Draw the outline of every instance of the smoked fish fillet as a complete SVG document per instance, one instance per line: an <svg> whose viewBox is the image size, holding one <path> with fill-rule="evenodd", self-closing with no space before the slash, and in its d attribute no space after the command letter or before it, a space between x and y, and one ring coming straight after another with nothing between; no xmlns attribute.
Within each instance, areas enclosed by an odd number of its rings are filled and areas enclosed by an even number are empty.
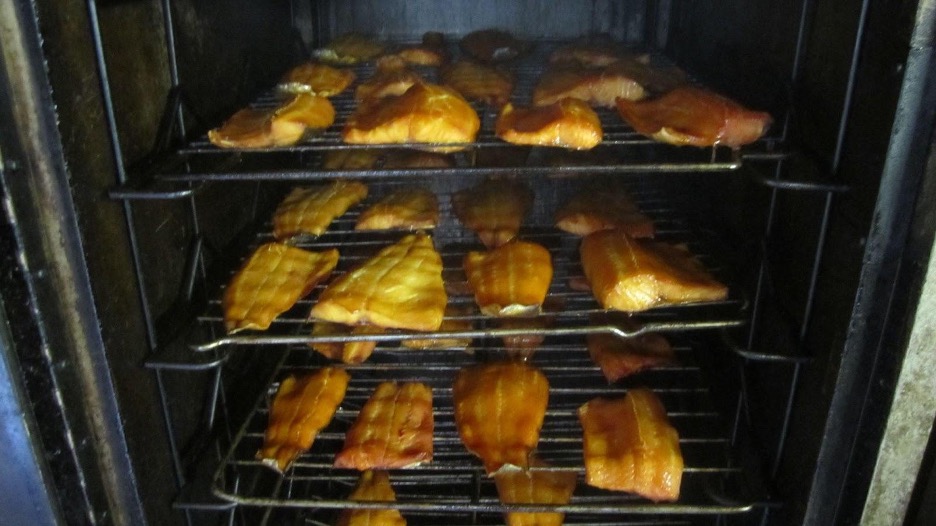
<svg viewBox="0 0 936 526"><path fill-rule="evenodd" d="M750 110L728 98L707 90L691 86L684 86L675 89L656 99L638 102L633 102L621 99L617 101L617 110L621 117L639 133L658 141L679 146L688 145L702 147L720 145L736 148L755 141L764 135L773 121L768 113Z"/></svg>
<svg viewBox="0 0 936 526"><path fill-rule="evenodd" d="M374 393L364 405L355 421L347 432L344 447L336 456L334 466L340 468L351 468L360 470L401 468L412 467L432 460L434 424L432 406L432 390L423 383L407 383L385 382L378 385Z"/></svg>
<svg viewBox="0 0 936 526"><path fill-rule="evenodd" d="M555 66L546 72L534 88L533 97L533 105L547 105L569 97L581 100L595 107L615 108L617 98L632 101L642 100L652 93L664 93L684 83L686 79L684 72L674 67L652 65L640 57L628 57L616 61L601 68L567 65Z"/></svg>
<svg viewBox="0 0 936 526"><path fill-rule="evenodd" d="M576 472L567 471L549 470L550 465L534 459L531 463L535 469L525 470L506 466L493 475L501 502L505 504L540 504L563 505L570 503L576 484ZM562 526L565 513L553 512L528 513L524 512L507 512L506 517L507 526Z"/></svg>
<svg viewBox="0 0 936 526"><path fill-rule="evenodd" d="M305 93L295 95L277 107L269 109L246 108L238 111L220 126L207 132L209 141L216 146L223 148L265 148L292 145L299 141L308 129L324 129L331 125L335 118L335 109L327 98Z"/></svg>
<svg viewBox="0 0 936 526"><path fill-rule="evenodd" d="M468 228L476 233L487 248L495 248L515 238L523 220L533 204L533 193L527 185L521 182L504 179L488 179L478 185L458 191L452 197L452 207L457 218Z"/></svg>
<svg viewBox="0 0 936 526"><path fill-rule="evenodd" d="M372 354L377 345L377 341L352 341L350 342L318 342L309 344L314 350L327 357L334 360L339 360L345 363L353 364L362 363ZM313 325L311 336L338 335L357 335L380 334L386 333L383 328L370 325L359 325L352 327L341 324L321 321L317 321Z"/></svg>
<svg viewBox="0 0 936 526"><path fill-rule="evenodd" d="M337 264L339 253L335 248L321 252L312 252L278 243L268 243L258 247L241 269L233 276L226 289L222 301L225 328L229 334L246 329L266 330L277 316L290 309L301 298L311 292L314 287L328 276Z"/></svg>
<svg viewBox="0 0 936 526"><path fill-rule="evenodd" d="M470 251L464 258L464 267L469 286L482 313L491 316L510 316L527 315L539 313L548 291L552 279L553 271L551 256L548 250L539 244L515 239L487 252Z"/></svg>
<svg viewBox="0 0 936 526"><path fill-rule="evenodd" d="M576 195L555 214L556 227L564 231L582 236L601 230L610 229L620 229L635 238L646 238L655 236L655 227L653 221L641 212L637 204L627 192L620 188L603 188L597 187L584 190Z"/></svg>
<svg viewBox="0 0 936 526"><path fill-rule="evenodd" d="M402 340L401 345L406 348L413 349L433 349L456 348L466 348L471 344L472 338L446 337L440 338L433 338ZM473 328L471 320L463 318L472 312L464 306L457 306L450 304L445 311L445 318L437 331L444 332L468 331Z"/></svg>
<svg viewBox="0 0 936 526"><path fill-rule="evenodd" d="M331 97L342 92L355 80L356 76L352 70L332 67L326 64L314 62L307 62L294 67L285 74L278 86L278 90L293 93L308 93L322 97Z"/></svg>
<svg viewBox="0 0 936 526"><path fill-rule="evenodd" d="M549 383L541 371L528 364L516 362L499 362L472 366L460 370L456 377L453 389L454 416L460 437L466 448L481 459L488 474L493 474L507 464L523 468L529 467L529 455L537 445L548 402Z"/></svg>
<svg viewBox="0 0 936 526"><path fill-rule="evenodd" d="M316 49L313 53L316 57L327 62L344 65L357 64L374 58L384 52L384 45L365 35L353 32L344 34L329 42L324 48Z"/></svg>
<svg viewBox="0 0 936 526"><path fill-rule="evenodd" d="M559 147L580 150L589 150L602 142L603 133L599 117L587 103L573 98L565 98L554 103L526 108L515 108L510 102L502 108L495 124L495 132L497 137L511 144L540 146Z"/></svg>
<svg viewBox="0 0 936 526"><path fill-rule="evenodd" d="M451 88L425 83L416 83L401 95L384 97L378 99L368 98L361 102L346 123L342 135L344 141L349 144L399 144L422 143L455 144L474 142L480 126L480 120L476 112L460 94ZM431 150L446 153L461 150L464 146L436 146Z"/></svg>
<svg viewBox="0 0 936 526"><path fill-rule="evenodd" d="M654 501L674 501L678 499L684 465L680 450L678 432L669 424L663 404L651 390L641 388L628 390L625 397L613 400L600 398L593 399L579 408L579 419L583 429L583 450L587 484L599 488L634 493Z"/></svg>
<svg viewBox="0 0 936 526"><path fill-rule="evenodd" d="M524 54L532 47L530 43L519 40L509 33L505 31L494 29L485 29L471 32L463 37L459 46L467 53L482 62L498 62L511 60Z"/></svg>
<svg viewBox="0 0 936 526"><path fill-rule="evenodd" d="M403 94L414 85L423 81L420 75L406 67L406 64L402 58L395 57L384 57L378 64L376 72L367 80L359 84L355 90L355 98L358 103L368 99L379 99L390 96L398 96Z"/></svg>
<svg viewBox="0 0 936 526"><path fill-rule="evenodd" d="M449 57L446 48L444 37L442 33L430 31L425 33L422 37L421 45L405 46L394 54L399 57L407 63L412 65L437 67L441 66L447 62Z"/></svg>
<svg viewBox="0 0 936 526"><path fill-rule="evenodd" d="M660 306L720 300L727 298L728 289L725 285L715 280L687 249L664 243L635 239L620 230L602 230L586 236L580 246L581 264L593 294L603 308L632 312L641 311Z"/></svg>
<svg viewBox="0 0 936 526"><path fill-rule="evenodd" d="M275 239L282 240L300 234L306 234L317 236L322 235L334 219L341 216L352 206L367 197L368 189L366 185L357 181L339 180L326 185L308 188L294 188L278 206L273 216L273 234Z"/></svg>
<svg viewBox="0 0 936 526"><path fill-rule="evenodd" d="M437 225L439 218L439 203L434 193L427 189L417 187L401 189L387 195L361 213L355 226L355 230L419 229L431 229Z"/></svg>
<svg viewBox="0 0 936 526"><path fill-rule="evenodd" d="M365 323L388 328L397 328L421 331L433 331L438 329L442 321L447 300L442 277L442 261L429 236L423 233L408 235L398 242L380 251L377 255L330 283L322 293L311 311L311 318L351 325Z"/></svg>
<svg viewBox="0 0 936 526"><path fill-rule="evenodd" d="M505 71L466 60L461 60L442 70L442 82L460 93L468 100L477 100L494 107L501 107L509 101L514 88L514 80L512 75Z"/></svg>
<svg viewBox="0 0 936 526"><path fill-rule="evenodd" d="M646 369L674 363L675 359L674 351L666 338L660 334L654 333L641 334L632 338L622 338L613 334L595 333L586 335L587 347L591 358L600 368L602 372L609 382L614 382L621 378L626 377Z"/></svg>
<svg viewBox="0 0 936 526"><path fill-rule="evenodd" d="M272 403L262 448L258 452L256 457L264 463L283 473L299 455L311 447L318 433L328 425L344 397L350 376L344 369L328 367L298 378L291 375L282 381Z"/></svg>
<svg viewBox="0 0 936 526"><path fill-rule="evenodd" d="M361 473L359 480L353 492L349 495L348 500L362 502L396 502L396 495L390 484L389 475L384 471L367 470ZM398 510L392 509L343 509L337 521L336 526L404 526L408 523Z"/></svg>
<svg viewBox="0 0 936 526"><path fill-rule="evenodd" d="M623 59L628 60L633 60L644 63L649 63L650 57L645 54L636 54L621 47L609 39L595 38L587 38L558 48L550 54L549 60L550 64L581 66L593 68L599 68L608 66Z"/></svg>

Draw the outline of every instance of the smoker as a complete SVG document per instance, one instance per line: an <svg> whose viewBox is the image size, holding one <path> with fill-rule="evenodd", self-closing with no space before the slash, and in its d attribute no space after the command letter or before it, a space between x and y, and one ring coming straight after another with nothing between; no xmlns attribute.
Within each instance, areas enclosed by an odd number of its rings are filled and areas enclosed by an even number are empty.
<svg viewBox="0 0 936 526"><path fill-rule="evenodd" d="M544 457L579 474L578 488L564 511L566 524L927 524L933 516L931 429L936 412L935 361L928 337L933 329L934 133L936 6L933 2L602 0L430 1L14 0L0 4L3 218L0 332L3 468L0 524L333 524L340 510L369 505L347 500L358 474L331 467L345 431L378 381L424 381L435 390L435 462L391 473L399 509L411 524L502 524L504 512L542 509L500 503L493 483L460 443L452 419L451 382L458 369L502 354L504 335L542 336L544 342L529 361L547 374L552 392L538 450ZM519 235L547 246L557 263L544 325L510 330L477 313L468 315L470 350L400 350L407 333L383 333L370 361L348 368L353 379L338 415L283 476L256 461L274 390L288 373L308 371L330 363L312 351L307 315L315 292L263 332L225 334L219 302L225 285L253 248L269 239L271 213L290 188L339 179L364 180L376 195L403 184L421 184L439 196L443 218L433 235L448 274L478 241L452 218L450 195L491 175L521 179L533 189L536 201ZM552 49L583 36L599 34L686 71L693 81L774 116L767 136L741 149L676 147L654 143L635 133L612 112L600 113L605 140L592 152L567 156L547 147L513 147L493 137L495 110L476 104L482 127L477 141L444 168L322 169L324 155L347 148L338 132L356 105L349 93L335 97L336 125L293 146L259 150L218 149L204 135L241 107L272 105L273 88L284 72L339 35L354 31L394 43L418 42L425 31L441 32L456 55L458 39L473 30L497 27L533 43L529 54L507 64L518 78L514 98L525 103ZM578 240L553 229L553 213L569 194L592 180L627 188L657 225L659 239L687 244L731 291L723 302L651 310L629 319L596 318L592 296L576 287ZM686 466L680 500L666 504L590 488L581 480L581 436L574 410L591 397L620 395L640 385L657 392L679 434ZM627 337L647 331L664 333L675 347L678 363L608 385L587 355L583 337L603 332ZM303 248L335 247L357 261L400 236L354 232L354 209ZM354 67L360 80L374 71L368 63Z"/></svg>

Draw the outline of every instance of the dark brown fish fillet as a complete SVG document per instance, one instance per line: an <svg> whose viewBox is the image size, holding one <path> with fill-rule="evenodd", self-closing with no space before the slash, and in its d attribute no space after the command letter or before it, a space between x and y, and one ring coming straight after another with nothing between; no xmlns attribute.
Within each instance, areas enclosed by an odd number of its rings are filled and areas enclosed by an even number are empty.
<svg viewBox="0 0 936 526"><path fill-rule="evenodd" d="M341 468L353 468L357 470L407 468L431 461L433 453L433 429L432 390L423 383L407 383L385 382L378 385L374 393L366 403L346 435L344 447L336 456L334 466Z"/></svg>
<svg viewBox="0 0 936 526"><path fill-rule="evenodd" d="M384 471L373 471L369 470L362 473L355 488L347 499L351 501L364 502L396 502L396 495L390 484L389 475ZM406 521L398 510L392 509L346 509L342 511L336 524L338 526L406 526Z"/></svg>
<svg viewBox="0 0 936 526"><path fill-rule="evenodd" d="M670 364L675 362L675 355L671 346L665 337L656 333L643 334L630 338L623 338L613 334L602 334L590 334L586 336L587 345L591 358L601 368L602 372L609 382L614 382L621 378L631 375L646 369Z"/></svg>
<svg viewBox="0 0 936 526"><path fill-rule="evenodd" d="M509 102L514 86L514 80L512 75L505 71L473 62L462 60L442 70L442 82L453 88L463 95L467 100L477 100L495 107L500 107Z"/></svg>
<svg viewBox="0 0 936 526"><path fill-rule="evenodd" d="M529 456L537 444L548 401L549 384L545 376L533 366L516 362L505 362L472 366L461 370L456 377L453 389L454 415L459 434L464 445L470 452L480 457L488 474L496 473L505 463L525 469L529 464Z"/></svg>
<svg viewBox="0 0 936 526"><path fill-rule="evenodd" d="M532 47L530 43L516 39L513 35L505 31L494 29L487 29L470 32L460 42L460 46L466 53L483 62L498 62L511 60L525 54Z"/></svg>
<svg viewBox="0 0 936 526"><path fill-rule="evenodd" d="M455 215L466 227L475 232L487 248L495 248L513 239L517 234L523 220L533 204L533 193L524 183L505 179L489 179L476 186L456 192L452 197L452 205Z"/></svg>
<svg viewBox="0 0 936 526"><path fill-rule="evenodd" d="M669 423L664 407L655 394L647 389L630 389L624 398L612 400L597 397L579 408L579 417L583 430L583 448L587 483L598 488L634 493L655 501L675 501L679 497L683 466L678 433Z"/></svg>
<svg viewBox="0 0 936 526"><path fill-rule="evenodd" d="M583 236L605 229L620 229L635 238L654 237L655 228L652 220L642 213L636 203L625 190L618 188L594 187L578 193L556 213L556 226L561 230Z"/></svg>
<svg viewBox="0 0 936 526"><path fill-rule="evenodd" d="M301 377L290 376L282 381L271 405L268 425L265 433L263 446L257 454L258 459L282 472L303 452L310 448L317 434L328 425L344 396L350 377L345 370L337 368L323 368L311 374Z"/></svg>

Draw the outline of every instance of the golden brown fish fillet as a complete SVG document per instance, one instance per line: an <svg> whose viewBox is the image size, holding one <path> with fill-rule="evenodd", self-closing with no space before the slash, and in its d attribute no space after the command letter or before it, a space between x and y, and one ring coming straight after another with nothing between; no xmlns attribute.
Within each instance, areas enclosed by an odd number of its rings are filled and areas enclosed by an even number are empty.
<svg viewBox="0 0 936 526"><path fill-rule="evenodd" d="M615 108L617 98L632 101L642 100L651 93L661 93L671 90L685 82L685 74L677 68L669 66L657 66L642 62L639 58L629 57L614 62L602 68L594 68L572 65L556 66L546 72L533 90L533 105L545 105L554 103L565 98L575 98L586 102L593 106Z"/></svg>
<svg viewBox="0 0 936 526"><path fill-rule="evenodd" d="M434 349L457 348L467 348L471 343L471 338L448 337L446 338L432 338L405 340L401 342L402 346L412 349ZM450 304L446 309L445 314L445 318L439 328L438 332L449 332L468 331L473 328L471 319L463 319L471 313L471 309L463 307L454 306Z"/></svg>
<svg viewBox="0 0 936 526"><path fill-rule="evenodd" d="M588 351L593 361L601 368L602 372L609 382L614 382L621 378L631 375L646 369L674 363L675 355L671 346L665 337L656 333L643 334L630 338L623 338L613 334L598 333L586 335Z"/></svg>
<svg viewBox="0 0 936 526"><path fill-rule="evenodd" d="M533 460L533 469L527 470L505 467L494 475L495 482L501 502L505 504L539 504L564 505L570 503L576 484L576 472L570 471L549 470L550 466L545 462ZM507 512L506 517L507 526L562 526L565 513L553 512L526 513L522 512Z"/></svg>
<svg viewBox="0 0 936 526"><path fill-rule="evenodd" d="M385 248L372 258L333 281L322 293L311 312L312 318L352 325L362 323L367 323L383 327L408 329L422 331L435 331L441 325L447 300L442 279L442 261L429 236L423 233L408 235L395 244Z"/></svg>
<svg viewBox="0 0 936 526"><path fill-rule="evenodd" d="M673 501L678 500L683 469L683 461L680 450L678 433L669 423L663 405L654 393L647 389L630 389L624 398L614 400L595 398L579 408L579 419L583 428L583 449L587 483L595 487L634 493L655 501Z"/></svg>
<svg viewBox="0 0 936 526"><path fill-rule="evenodd" d="M401 58L394 56L392 57L383 57L379 63L376 71L373 76L358 85L355 91L355 100L359 103L369 99L378 99L390 96L400 96L415 84L423 82L422 76L407 68L405 63Z"/></svg>
<svg viewBox="0 0 936 526"><path fill-rule="evenodd" d="M387 195L361 213L355 226L355 230L418 229L431 229L437 225L439 218L439 206L438 201L434 193L427 189L421 188L407 188L398 190Z"/></svg>
<svg viewBox="0 0 936 526"><path fill-rule="evenodd" d="M282 240L299 234L322 235L334 219L341 216L352 206L364 199L368 193L367 186L357 181L339 180L324 186L305 188L294 188L278 206L273 216L273 234L275 239Z"/></svg>
<svg viewBox="0 0 936 526"><path fill-rule="evenodd" d="M468 282L474 294L476 302L482 313L491 316L513 316L539 313L551 283L553 271L550 253L546 248L538 244L515 239L487 252L470 251L464 258L464 267Z"/></svg>
<svg viewBox="0 0 936 526"><path fill-rule="evenodd" d="M585 102L572 98L566 98L555 103L527 108L516 108L508 103L502 109L495 124L495 130L497 137L512 144L525 145L558 147L581 150L588 150L601 143L603 134L599 117Z"/></svg>
<svg viewBox="0 0 936 526"><path fill-rule="evenodd" d="M729 99L716 93L692 86L683 86L653 100L638 102L619 100L616 105L620 116L639 133L661 142L677 145L705 146L722 145L736 148L755 141L764 135L772 122L771 116L764 112L752 111Z"/></svg>
<svg viewBox="0 0 936 526"><path fill-rule="evenodd" d="M463 95L467 100L477 100L495 107L500 107L509 102L514 86L514 80L512 75L505 71L466 60L461 60L442 70L442 80L444 84L453 88Z"/></svg>
<svg viewBox="0 0 936 526"><path fill-rule="evenodd" d="M516 39L513 35L505 31L494 29L486 29L471 32L461 39L460 45L463 50L474 58L483 62L498 62L511 60L525 54L531 47L530 43Z"/></svg>
<svg viewBox="0 0 936 526"><path fill-rule="evenodd" d="M374 393L365 404L346 435L344 447L335 458L335 467L363 470L372 469L387 469L413 467L432 460L433 450L433 429L432 390L423 383L407 383L385 382L378 385Z"/></svg>
<svg viewBox="0 0 936 526"><path fill-rule="evenodd" d="M394 53L406 63L412 65L437 67L445 64L448 60L448 52L447 52L443 34L438 32L428 32L423 35L421 44L412 46L407 46Z"/></svg>
<svg viewBox="0 0 936 526"><path fill-rule="evenodd" d="M663 243L634 239L621 230L604 230L585 236L580 247L581 264L593 294L603 308L632 312L640 311L659 306L721 300L727 297L727 287L714 279L703 266L687 249Z"/></svg>
<svg viewBox="0 0 936 526"><path fill-rule="evenodd" d="M620 229L635 238L654 237L655 228L652 220L642 213L636 203L625 190L618 188L595 187L583 191L577 194L556 213L556 227L567 232L584 236L599 230L612 229Z"/></svg>
<svg viewBox="0 0 936 526"><path fill-rule="evenodd" d="M312 53L318 58L331 63L344 65L355 64L375 58L384 51L384 45L365 35L354 33L346 33L334 39L323 48L317 49Z"/></svg>
<svg viewBox="0 0 936 526"><path fill-rule="evenodd" d="M343 140L350 144L394 144L425 143L460 144L473 142L480 127L480 120L472 107L455 91L448 87L417 83L400 96L390 96L379 99L367 99L360 104L347 122L343 132ZM464 146L436 147L432 150L445 153L461 150Z"/></svg>
<svg viewBox="0 0 936 526"><path fill-rule="evenodd" d="M536 448L548 401L549 384L545 376L533 366L516 362L505 362L477 365L462 369L456 377L453 389L454 415L460 437L467 450L480 457L488 474L496 473L505 463L525 469L529 466L529 455Z"/></svg>
<svg viewBox="0 0 936 526"><path fill-rule="evenodd" d="M329 275L336 265L339 255L335 248L321 252L312 252L278 243L268 243L259 247L237 273L233 276L226 289L222 301L225 328L229 334L246 329L266 330L277 316L290 309L301 298L309 293L315 286Z"/></svg>
<svg viewBox="0 0 936 526"><path fill-rule="evenodd" d="M489 179L473 187L457 191L452 197L452 207L457 218L468 228L477 234L486 247L495 248L513 239L517 234L523 220L533 204L533 193L525 183L504 179Z"/></svg>
<svg viewBox="0 0 936 526"><path fill-rule="evenodd" d="M291 93L308 93L322 97L331 97L344 91L355 79L355 73L349 69L336 68L328 65L314 62L307 62L294 67L288 71L281 80L278 86L279 90Z"/></svg>
<svg viewBox="0 0 936 526"><path fill-rule="evenodd" d="M355 488L347 499L351 501L366 502L396 502L396 495L390 484L389 477L386 471L375 471L369 470L362 473ZM345 509L340 513L336 526L406 526L406 521L397 509Z"/></svg>
<svg viewBox="0 0 936 526"><path fill-rule="evenodd" d="M377 345L377 341L352 341L350 342L318 342L310 344L312 348L321 354L331 359L353 364L362 363L371 355ZM358 335L381 334L386 332L384 328L367 325L359 325L352 327L341 324L319 321L314 323L311 334L313 337L343 335Z"/></svg>
<svg viewBox="0 0 936 526"><path fill-rule="evenodd" d="M268 425L264 437L264 442L256 457L263 462L283 473L301 453L310 449L318 433L329 424L335 412L342 401L350 378L345 370L337 368L325 368L298 378L291 375L281 382L271 406Z"/></svg>
<svg viewBox="0 0 936 526"><path fill-rule="evenodd" d="M292 145L299 141L309 129L325 129L335 121L335 109L327 98L305 93L301 93L294 96L277 107L269 109L258 109L248 108L238 111L221 126L208 132L208 140L216 146L223 148L263 148Z"/></svg>

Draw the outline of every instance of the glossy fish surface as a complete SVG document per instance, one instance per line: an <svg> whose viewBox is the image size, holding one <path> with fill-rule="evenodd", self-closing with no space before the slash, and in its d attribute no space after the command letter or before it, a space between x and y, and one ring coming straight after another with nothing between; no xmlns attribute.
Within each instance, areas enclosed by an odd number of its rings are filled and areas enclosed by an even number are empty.
<svg viewBox="0 0 936 526"><path fill-rule="evenodd" d="M458 191L452 197L452 205L454 213L461 223L478 235L484 245L489 248L495 248L511 240L516 236L525 217L533 204L533 193L527 185L519 181L504 179L488 179L478 185Z"/></svg>
<svg viewBox="0 0 936 526"><path fill-rule="evenodd" d="M588 150L601 143L603 134L599 117L587 103L573 98L566 98L550 104L519 109L508 103L502 109L495 124L495 130L497 137L512 144L523 145L557 147L580 150Z"/></svg>
<svg viewBox="0 0 936 526"><path fill-rule="evenodd" d="M361 213L355 226L355 230L420 229L431 229L437 225L439 218L439 207L438 200L433 192L424 188L413 187L397 190L381 198L378 202L367 208Z"/></svg>
<svg viewBox="0 0 936 526"><path fill-rule="evenodd" d="M347 500L366 502L396 502L396 494L391 486L388 473L384 471L369 470L362 473L354 490L349 496ZM341 512L336 526L406 526L406 521L397 509L346 509Z"/></svg>
<svg viewBox="0 0 936 526"><path fill-rule="evenodd" d="M551 256L546 248L538 244L515 239L487 252L470 251L464 258L464 267L469 286L482 313L493 316L512 316L538 313L545 299L552 279L553 271Z"/></svg>
<svg viewBox="0 0 936 526"><path fill-rule="evenodd" d="M300 234L318 236L324 233L333 220L341 216L352 206L364 199L369 193L366 185L357 181L339 180L327 185L307 188L298 187L293 189L278 206L273 216L273 234L275 239L282 240Z"/></svg>

